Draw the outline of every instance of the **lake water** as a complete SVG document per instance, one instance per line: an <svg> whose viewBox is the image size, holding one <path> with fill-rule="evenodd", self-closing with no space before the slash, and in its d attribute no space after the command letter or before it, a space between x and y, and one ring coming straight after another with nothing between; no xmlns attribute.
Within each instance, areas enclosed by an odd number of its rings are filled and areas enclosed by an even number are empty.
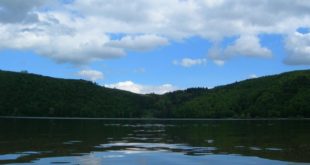
<svg viewBox="0 0 310 165"><path fill-rule="evenodd" d="M310 120L201 120L197 121L151 120L99 120L29 119L10 119L0 118L0 164L80 164L95 165L99 164L108 165L188 165L233 164L237 165L248 164L273 164L277 165L288 164L310 164Z"/></svg>

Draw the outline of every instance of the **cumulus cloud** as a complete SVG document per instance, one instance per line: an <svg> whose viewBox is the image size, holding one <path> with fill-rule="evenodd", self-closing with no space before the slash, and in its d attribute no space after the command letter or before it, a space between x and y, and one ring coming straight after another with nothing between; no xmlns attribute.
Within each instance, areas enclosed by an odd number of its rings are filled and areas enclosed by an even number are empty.
<svg viewBox="0 0 310 165"><path fill-rule="evenodd" d="M310 65L310 33L302 33L296 32L286 37L286 41L285 39L285 48L287 51L288 56L287 57L284 61L286 64L293 65Z"/></svg>
<svg viewBox="0 0 310 165"><path fill-rule="evenodd" d="M264 47L262 47L257 36L247 35L243 36L242 36L238 39L236 41L233 45L228 46L224 51L225 51L224 53L228 55L226 56L241 55L250 56L267 57L271 57L271 51L268 49Z"/></svg>
<svg viewBox="0 0 310 165"><path fill-rule="evenodd" d="M180 65L180 66L188 68L196 65L200 65L205 64L207 63L207 59L203 58L199 59L185 58L181 59L183 60L177 61L179 60L174 60L173 63L175 65Z"/></svg>
<svg viewBox="0 0 310 165"><path fill-rule="evenodd" d="M122 38L119 40L113 40L108 43L108 45L113 47L129 49L129 50L144 51L150 50L155 48L161 46L168 44L168 40L166 38L155 35L140 35L136 36L126 36Z"/></svg>
<svg viewBox="0 0 310 165"><path fill-rule="evenodd" d="M310 27L310 2L306 0L262 0L258 1L238 0L158 0L154 1L136 0L129 2L125 0L112 0L108 1L96 0L75 0L70 3L62 4L62 1L42 0L1 0L0 4L0 40L5 42L0 42L0 48L7 48L33 51L38 54L51 58L59 62L65 62L77 64L82 64L96 60L123 57L128 50L145 51L176 41L185 40L191 37L196 36L209 40L215 45L220 42L226 37L241 36L233 45L229 45L226 49L218 52L222 56L223 52L225 57L217 57L209 56L219 64L224 65L224 61L237 55L242 55L263 57L271 56L270 50L261 46L256 36L263 34L280 34L290 36L298 27ZM112 39L109 34L124 34L122 38L118 40ZM288 62L293 56L289 56L285 63L292 64L299 64L299 62ZM287 47L288 52L292 52L291 48ZM294 54L301 54L296 49ZM287 42L291 42L288 37Z"/></svg>
<svg viewBox="0 0 310 165"><path fill-rule="evenodd" d="M95 70L88 69L86 70L82 70L78 72L78 76L82 77L83 78L88 80L95 81L101 79L105 78L104 77L103 73L99 71Z"/></svg>
<svg viewBox="0 0 310 165"><path fill-rule="evenodd" d="M261 46L260 42L258 37L253 35L243 35L245 36L240 36L234 43L230 45L225 48L213 47L209 52L209 56L216 64L222 66L225 62L225 60L227 60L235 56L239 56L258 57L262 57L267 58L272 56L272 53L268 48Z"/></svg>
<svg viewBox="0 0 310 165"><path fill-rule="evenodd" d="M119 83L105 85L105 87L114 88L129 91L134 93L143 94L154 93L158 94L162 94L173 91L177 90L178 88L170 84L165 84L157 86L153 86L147 85L137 84L131 81L126 81L122 82L117 82Z"/></svg>
<svg viewBox="0 0 310 165"><path fill-rule="evenodd" d="M67 17L62 15L56 16L59 18L56 24L54 21L50 16L42 14L39 18L41 22L34 24L24 24L20 25L12 24L0 24L0 39L7 42L0 42L0 48L9 48L23 50L33 50L35 53L49 57L58 62L68 62L76 64L82 64L99 59L106 59L119 57L125 55L125 50L118 48L104 45L111 40L105 33L99 31L87 29L78 29L74 27L69 27L65 25Z"/></svg>

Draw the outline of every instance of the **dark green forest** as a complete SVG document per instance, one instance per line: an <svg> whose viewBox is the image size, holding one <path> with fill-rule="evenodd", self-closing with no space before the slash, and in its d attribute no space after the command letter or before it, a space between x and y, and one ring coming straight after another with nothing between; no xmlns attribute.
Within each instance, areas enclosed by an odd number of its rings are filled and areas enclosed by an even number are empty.
<svg viewBox="0 0 310 165"><path fill-rule="evenodd" d="M193 88L167 93L163 95L150 94L142 95L120 90L107 88L98 85L92 82L83 80L73 80L54 78L23 72L0 71L0 116L20 116L53 117L95 117L118 118L265 118L310 117L310 70L303 70L284 73L278 75L268 76L236 82L232 84L216 87L212 89L204 88Z"/></svg>

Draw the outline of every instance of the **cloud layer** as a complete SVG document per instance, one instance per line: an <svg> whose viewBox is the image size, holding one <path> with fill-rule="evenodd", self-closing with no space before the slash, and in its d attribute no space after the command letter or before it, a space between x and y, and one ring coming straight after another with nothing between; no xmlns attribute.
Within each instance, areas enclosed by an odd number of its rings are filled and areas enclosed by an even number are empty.
<svg viewBox="0 0 310 165"><path fill-rule="evenodd" d="M272 55L271 51L261 45L258 36L262 34L280 34L287 36L285 40L288 57L284 60L286 64L295 65L309 65L309 35L297 35L295 30L301 27L310 27L310 2L306 0L262 0L258 1L240 0L158 0L154 1L142 0L136 0L129 2L125 0L112 0L108 1L96 0L77 0L65 4L60 1L44 0L1 0L0 5L0 40L5 42L0 42L0 49L8 49L30 50L59 62L65 62L77 64L84 64L96 60L123 57L128 50L139 51L148 51L168 44L172 41L180 41L194 36L198 36L214 43L213 51L209 57L219 64L223 64L227 60L238 55L247 56L268 57ZM235 42L223 49L217 47L225 37L240 36ZM113 34L123 34L122 38L113 38Z"/></svg>
<svg viewBox="0 0 310 165"><path fill-rule="evenodd" d="M143 94L147 94L151 93L162 94L173 91L177 90L178 88L170 84L165 84L157 86L151 86L147 85L137 84L131 81L126 81L122 82L117 82L119 83L105 85L105 87L114 88L129 91L134 93Z"/></svg>

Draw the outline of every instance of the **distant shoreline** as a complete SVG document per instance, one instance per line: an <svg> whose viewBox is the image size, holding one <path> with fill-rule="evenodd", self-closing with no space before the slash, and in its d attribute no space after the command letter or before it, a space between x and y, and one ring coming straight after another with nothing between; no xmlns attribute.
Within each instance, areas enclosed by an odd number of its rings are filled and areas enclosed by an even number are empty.
<svg viewBox="0 0 310 165"><path fill-rule="evenodd" d="M97 118L77 117L38 117L20 116L0 116L0 119L27 119L46 120L122 120L135 121L133 120L142 121L240 121L244 120L245 121L250 120L248 121L253 121L258 120L256 121L273 120L310 120L310 118Z"/></svg>

